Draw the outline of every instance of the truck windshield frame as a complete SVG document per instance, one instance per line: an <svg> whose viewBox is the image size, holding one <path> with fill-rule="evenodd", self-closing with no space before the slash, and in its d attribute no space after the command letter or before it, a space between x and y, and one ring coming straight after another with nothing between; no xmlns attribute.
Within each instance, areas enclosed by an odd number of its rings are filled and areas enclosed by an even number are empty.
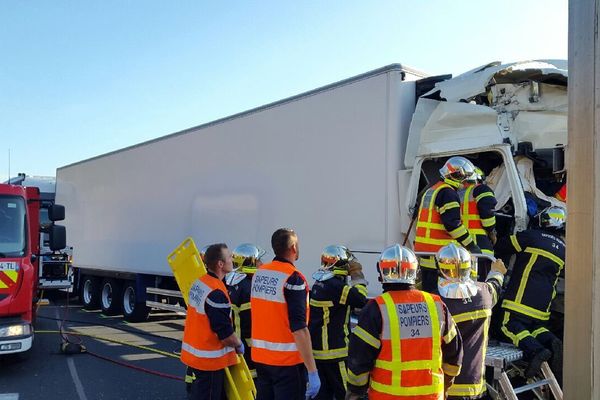
<svg viewBox="0 0 600 400"><path fill-rule="evenodd" d="M410 218L418 208L419 205L417 199L420 187L419 183L422 179L422 174L423 164L428 160L446 158L453 156L459 156L472 157L482 153L493 152L498 154L502 159L502 164L506 168L509 187L514 209L512 233L524 230L528 227L529 218L527 215L527 208L524 191L520 176L509 144L499 144L488 147L469 149L464 150L418 156L414 164L413 171L418 171L418 174L414 173L412 174L407 195L407 205L414 205L416 209L408 208L405 211ZM414 240L414 228L409 234L411 239ZM428 182L432 184L435 182Z"/></svg>
<svg viewBox="0 0 600 400"><path fill-rule="evenodd" d="M10 196L2 195L0 198L0 258L17 257L21 257L25 255L27 244L27 211L25 202L23 198L19 196Z"/></svg>

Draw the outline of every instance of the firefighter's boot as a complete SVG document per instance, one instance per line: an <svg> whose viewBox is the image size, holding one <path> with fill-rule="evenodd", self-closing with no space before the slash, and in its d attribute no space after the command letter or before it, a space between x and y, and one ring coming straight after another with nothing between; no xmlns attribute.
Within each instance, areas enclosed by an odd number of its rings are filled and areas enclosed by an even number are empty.
<svg viewBox="0 0 600 400"><path fill-rule="evenodd" d="M525 372L525 376L528 378L532 378L537 375L541 368L542 363L549 360L552 356L552 353L549 349L542 348L534 352L532 359L530 359L529 364Z"/></svg>

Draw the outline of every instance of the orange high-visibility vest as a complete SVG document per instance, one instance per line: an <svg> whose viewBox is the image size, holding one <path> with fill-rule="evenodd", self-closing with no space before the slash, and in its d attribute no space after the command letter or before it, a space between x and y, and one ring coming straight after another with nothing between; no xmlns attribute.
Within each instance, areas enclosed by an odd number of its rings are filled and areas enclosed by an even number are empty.
<svg viewBox="0 0 600 400"><path fill-rule="evenodd" d="M229 300L226 288L222 281L206 273L194 282L189 293L189 300L182 344L181 361L188 366L202 371L213 371L222 369L229 366L234 365L238 362L234 347L227 347L222 344L216 333L211 330L210 323L205 311L205 306L208 296L212 291L220 289Z"/></svg>
<svg viewBox="0 0 600 400"><path fill-rule="evenodd" d="M442 369L442 360L441 345L443 328L442 305L439 296L415 290L387 292L376 298L382 317L381 348L370 377L369 399L381 400L402 399L427 400L440 400L444 398L444 373Z"/></svg>
<svg viewBox="0 0 600 400"><path fill-rule="evenodd" d="M414 248L415 252L436 252L442 247L448 244L454 240L446 229L441 219L441 215L435 205L435 199L440 190L447 187L452 188L448 184L440 181L427 190L422 197L417 221ZM436 269L433 257L420 257L420 267Z"/></svg>
<svg viewBox="0 0 600 400"><path fill-rule="evenodd" d="M306 294L306 322L308 323L309 316L308 297L308 285L305 278L292 264L278 261L274 261L259 267L252 280L251 300L251 315L252 325L251 329L252 343L251 357L253 361L272 366L290 366L300 364L303 360L297 348L289 323L289 317L287 305L284 295L284 289L304 290ZM291 288L286 283L288 279L294 272L298 272L304 281L303 285Z"/></svg>
<svg viewBox="0 0 600 400"><path fill-rule="evenodd" d="M463 223L472 235L487 235L487 233L483 226L479 213L476 200L473 195L476 185L469 185L462 192L460 198L461 198L462 206L461 218Z"/></svg>

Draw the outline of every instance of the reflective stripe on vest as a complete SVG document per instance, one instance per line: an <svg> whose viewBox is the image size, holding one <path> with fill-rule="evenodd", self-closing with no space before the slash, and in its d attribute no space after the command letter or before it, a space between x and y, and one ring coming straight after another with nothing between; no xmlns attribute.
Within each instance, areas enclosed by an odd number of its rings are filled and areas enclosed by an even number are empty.
<svg viewBox="0 0 600 400"><path fill-rule="evenodd" d="M191 353L197 357L210 358L216 358L221 357L235 350L233 347L223 347L222 349L209 351L197 349L187 343L182 343L182 349L190 353Z"/></svg>
<svg viewBox="0 0 600 400"><path fill-rule="evenodd" d="M461 218L463 223L472 235L488 235L484 228L479 213L476 200L473 196L473 192L476 186L477 185L470 185L460 192L460 197L462 204Z"/></svg>
<svg viewBox="0 0 600 400"><path fill-rule="evenodd" d="M253 361L272 366L289 366L299 364L303 362L295 343L294 337L290 329L288 309L284 294L284 289L305 291L306 297L306 318L308 324L308 285L303 275L291 264L277 261L260 266L252 280L251 298L252 338L253 345L251 355ZM290 286L285 283L291 275L297 272L304 281L303 285Z"/></svg>
<svg viewBox="0 0 600 400"><path fill-rule="evenodd" d="M195 281L190 289L187 313L182 343L181 360L184 364L196 369L206 371L213 371L237 364L238 360L234 348L224 346L216 333L212 331L209 319L204 308L209 301L208 297L210 293L217 289L222 291L229 301L228 294L223 282L207 274ZM228 305L214 304L218 307Z"/></svg>
<svg viewBox="0 0 600 400"><path fill-rule="evenodd" d="M424 396L423 399L433 399L442 398L444 387L444 378L442 366L440 322L438 308L434 299L429 293L416 291L385 293L376 299L379 306L382 317L381 349L371 374L369 399L387 398L391 395L399 397ZM410 297L406 298L407 293Z"/></svg>
<svg viewBox="0 0 600 400"><path fill-rule="evenodd" d="M438 182L426 191L421 200L416 230L415 245L415 251L426 251L435 252L454 240L446 230L442 222L440 214L435 205L435 199L440 190L450 186L443 182Z"/></svg>
<svg viewBox="0 0 600 400"><path fill-rule="evenodd" d="M295 343L279 343L267 341L265 340L253 339L253 344L255 348L260 349L265 349L275 351L297 351L297 347Z"/></svg>

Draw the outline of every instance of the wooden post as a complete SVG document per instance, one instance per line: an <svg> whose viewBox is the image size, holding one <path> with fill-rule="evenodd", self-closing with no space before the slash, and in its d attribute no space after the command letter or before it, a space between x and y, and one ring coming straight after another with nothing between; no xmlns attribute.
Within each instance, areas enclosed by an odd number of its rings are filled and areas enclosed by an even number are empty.
<svg viewBox="0 0 600 400"><path fill-rule="evenodd" d="M600 56L598 34L598 2L589 0L569 0L569 131L567 160L568 180L568 204L565 313L564 382L564 399L600 399L600 271L598 267L600 260L600 203L600 153L598 148L600 140L599 128L600 109Z"/></svg>

